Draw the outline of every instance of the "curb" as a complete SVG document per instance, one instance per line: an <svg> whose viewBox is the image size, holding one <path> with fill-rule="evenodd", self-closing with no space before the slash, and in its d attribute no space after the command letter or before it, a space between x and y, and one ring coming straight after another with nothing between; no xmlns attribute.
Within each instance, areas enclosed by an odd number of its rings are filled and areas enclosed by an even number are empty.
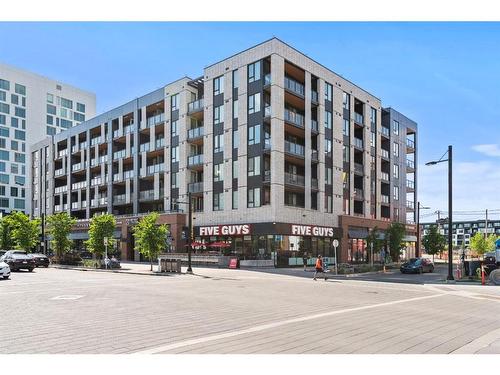
<svg viewBox="0 0 500 375"><path fill-rule="evenodd" d="M50 265L49 268L61 269L66 270L84 271L95 272L113 273L126 274L136 275L151 276L161 276L159 277L166 276L173 276L173 274L167 273L160 273L156 271L151 272L153 273L148 273L133 271L128 271L97 269L87 268L64 266L56 266Z"/></svg>

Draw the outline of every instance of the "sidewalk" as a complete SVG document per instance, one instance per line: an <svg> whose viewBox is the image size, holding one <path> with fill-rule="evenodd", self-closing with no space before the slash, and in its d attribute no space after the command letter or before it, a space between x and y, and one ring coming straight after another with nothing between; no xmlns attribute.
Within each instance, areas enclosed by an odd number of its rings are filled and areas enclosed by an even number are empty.
<svg viewBox="0 0 500 375"><path fill-rule="evenodd" d="M150 263L122 262L121 264L122 268L118 269L98 269L82 267L75 266L59 265L50 265L51 268L64 269L75 270L79 271L100 272L114 273L131 274L137 275L160 276L173 276L177 274L173 273L161 273L157 271L158 267L158 264L153 264L153 272L150 271ZM183 274L185 271L183 269Z"/></svg>

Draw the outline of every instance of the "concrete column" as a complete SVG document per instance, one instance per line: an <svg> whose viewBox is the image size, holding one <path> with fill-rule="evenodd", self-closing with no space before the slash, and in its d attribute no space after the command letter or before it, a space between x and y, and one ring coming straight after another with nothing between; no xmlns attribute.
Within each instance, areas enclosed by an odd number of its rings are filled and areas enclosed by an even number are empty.
<svg viewBox="0 0 500 375"><path fill-rule="evenodd" d="M311 133L311 92L312 88L311 79L311 73L307 71L305 73L305 209L307 210L311 209L311 180L312 176L311 165L311 154L312 150Z"/></svg>
<svg viewBox="0 0 500 375"><path fill-rule="evenodd" d="M325 213L325 190L326 170L325 172L326 165L325 142L326 144L325 135L325 129L324 125L325 121L325 115L324 96L319 95L324 93L325 89L325 84L324 80L320 79L318 81L318 93L319 97L318 99L319 103L318 108L318 119L317 117L319 134L318 137L318 152L319 156L318 171L318 185L319 189L318 198L318 212ZM332 141L332 151L334 146Z"/></svg>

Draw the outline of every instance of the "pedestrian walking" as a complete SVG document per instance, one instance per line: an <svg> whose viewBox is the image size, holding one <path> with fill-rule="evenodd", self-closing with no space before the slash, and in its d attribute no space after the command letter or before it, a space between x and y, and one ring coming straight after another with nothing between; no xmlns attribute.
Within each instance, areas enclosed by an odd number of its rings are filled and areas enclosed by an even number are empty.
<svg viewBox="0 0 500 375"><path fill-rule="evenodd" d="M303 257L303 263L304 271L308 270L307 269L307 265L308 259L309 258L307 252L304 252Z"/></svg>
<svg viewBox="0 0 500 375"><path fill-rule="evenodd" d="M321 254L320 256L319 254L316 260L314 278L312 279L316 281L316 277L318 273L323 273L324 275L325 281L328 279L324 273L323 266L323 262Z"/></svg>

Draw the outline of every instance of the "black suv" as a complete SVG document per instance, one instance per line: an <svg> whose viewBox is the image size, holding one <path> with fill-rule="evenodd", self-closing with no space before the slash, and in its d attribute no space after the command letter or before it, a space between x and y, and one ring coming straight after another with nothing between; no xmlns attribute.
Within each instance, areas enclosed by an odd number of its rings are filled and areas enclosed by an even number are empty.
<svg viewBox="0 0 500 375"><path fill-rule="evenodd" d="M18 250L8 250L0 259L9 265L11 271L17 271L21 269L26 269L31 273L35 267L35 262L26 252Z"/></svg>

